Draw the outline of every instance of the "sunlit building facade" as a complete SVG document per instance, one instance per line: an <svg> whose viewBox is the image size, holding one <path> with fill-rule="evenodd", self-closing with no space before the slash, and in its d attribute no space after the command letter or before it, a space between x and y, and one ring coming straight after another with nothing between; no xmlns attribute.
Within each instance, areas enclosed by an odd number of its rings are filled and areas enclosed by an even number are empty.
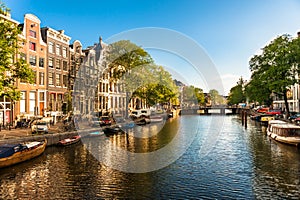
<svg viewBox="0 0 300 200"><path fill-rule="evenodd" d="M64 30L60 30L58 31L48 27L46 27L41 29L43 39L48 46L47 51L47 57L46 61L47 65L47 89L48 91L46 96L47 100L47 104L46 111L57 111L62 112L62 107L65 100L65 95L68 91L68 87L69 61L70 60L69 55L70 55L69 50L70 37L64 34Z"/></svg>
<svg viewBox="0 0 300 200"><path fill-rule="evenodd" d="M35 74L34 83L32 84L25 83L24 81L20 80L17 81L17 86L21 93L21 100L15 103L15 113L17 118L24 117L24 116L28 118L34 116L43 115L47 102L46 96L47 86L47 65L46 61L47 53L47 45L42 39L40 28L40 20L35 15L31 14L26 14L24 18L24 23L19 25L22 30L21 38L26 42L21 42L21 48L20 52L19 57L27 61Z"/></svg>

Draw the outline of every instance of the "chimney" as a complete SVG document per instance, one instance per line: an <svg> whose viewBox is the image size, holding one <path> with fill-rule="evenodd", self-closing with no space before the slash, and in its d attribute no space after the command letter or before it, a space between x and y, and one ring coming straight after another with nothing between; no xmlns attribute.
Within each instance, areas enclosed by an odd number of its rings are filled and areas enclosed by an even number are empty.
<svg viewBox="0 0 300 200"><path fill-rule="evenodd" d="M102 37L100 35L99 40L100 45L102 42Z"/></svg>

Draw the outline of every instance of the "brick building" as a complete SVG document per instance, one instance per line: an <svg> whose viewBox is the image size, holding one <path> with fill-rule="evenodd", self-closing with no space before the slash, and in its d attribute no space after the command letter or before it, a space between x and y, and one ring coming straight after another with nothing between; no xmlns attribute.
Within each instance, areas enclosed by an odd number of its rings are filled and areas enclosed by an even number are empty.
<svg viewBox="0 0 300 200"><path fill-rule="evenodd" d="M24 17L24 23L19 25L22 30L22 34L19 36L26 41L21 44L20 56L19 56L28 62L33 70L35 74L35 82L32 84L25 83L20 80L17 81L17 86L21 93L21 100L15 103L15 116L19 117L24 116L29 117L37 115L43 115L47 102L46 96L47 84L46 82L47 78L47 72L46 74L47 66L46 62L47 52L47 47L46 43L42 39L40 29L40 20L35 15L31 14L26 14Z"/></svg>
<svg viewBox="0 0 300 200"><path fill-rule="evenodd" d="M68 81L70 53L69 52L69 43L71 38L69 36L65 35L63 30L58 31L48 27L41 28L42 37L45 42L48 46L47 51L47 77L47 104L46 111L58 111L61 113L66 93L68 92Z"/></svg>

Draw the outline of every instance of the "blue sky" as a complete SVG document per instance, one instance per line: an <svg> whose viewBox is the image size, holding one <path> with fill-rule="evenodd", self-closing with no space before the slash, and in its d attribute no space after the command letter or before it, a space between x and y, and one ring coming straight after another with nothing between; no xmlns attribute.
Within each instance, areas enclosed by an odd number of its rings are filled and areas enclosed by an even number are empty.
<svg viewBox="0 0 300 200"><path fill-rule="evenodd" d="M12 11L12 18L22 23L24 14L29 13L35 14L42 22L42 26L48 26L58 30L63 29L73 40L77 39L81 41L84 47L91 45L98 41L100 34L104 40L114 35L131 29L147 27L157 27L170 29L181 33L196 41L204 50L214 63L223 81L225 95L234 86L240 77L249 80L251 74L248 65L248 60L272 39L279 35L287 33L295 37L300 28L300 1L296 0L178 0L144 1L140 0L128 1L124 0L114 1L91 0L87 1L67 0L2 0ZM184 61L179 61L171 56L153 51L152 55L156 63L177 69L180 74L180 70L186 68ZM206 90L199 79L191 74L184 75L189 82Z"/></svg>

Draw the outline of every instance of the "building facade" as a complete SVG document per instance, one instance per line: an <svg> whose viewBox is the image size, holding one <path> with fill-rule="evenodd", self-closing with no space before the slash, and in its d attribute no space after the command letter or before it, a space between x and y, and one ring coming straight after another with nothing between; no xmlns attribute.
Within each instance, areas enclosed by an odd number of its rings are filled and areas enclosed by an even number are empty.
<svg viewBox="0 0 300 200"><path fill-rule="evenodd" d="M15 116L18 118L26 116L26 118L39 115L43 115L47 102L46 96L47 86L47 66L46 62L47 52L47 45L42 39L40 28L40 21L35 15L31 14L26 14L24 18L24 23L19 25L22 30L21 38L26 42L22 42L19 57L27 61L30 65L35 75L35 79L33 84L26 83L21 80L17 80L17 86L21 93L21 100L15 103Z"/></svg>
<svg viewBox="0 0 300 200"><path fill-rule="evenodd" d="M47 60L46 58L47 66L47 93L46 97L47 101L47 105L46 110L53 112L60 112L62 115L63 104L65 101L65 97L68 90L68 85L69 79L68 81L70 55L69 50L70 37L64 34L63 30L58 31L48 27L46 27L41 29L42 36L44 41L48 44L47 53Z"/></svg>
<svg viewBox="0 0 300 200"><path fill-rule="evenodd" d="M80 41L76 40L70 45L70 61L69 63L70 65L68 77L68 89L69 93L65 97L65 101L67 105L68 109L66 110L72 110L76 113L78 114L82 112L83 110L83 105L84 104L80 103L81 95L80 93L74 93L74 85L76 81L80 81L79 70L83 62L85 55L82 50L82 45Z"/></svg>
<svg viewBox="0 0 300 200"><path fill-rule="evenodd" d="M0 96L0 126L6 125L11 123L16 115L15 116L14 108L15 106L13 102L8 98L4 96ZM17 27L20 23L12 19L11 18L10 12L7 10L0 13L0 21L6 21L12 24ZM16 58L16 55L13 57Z"/></svg>

